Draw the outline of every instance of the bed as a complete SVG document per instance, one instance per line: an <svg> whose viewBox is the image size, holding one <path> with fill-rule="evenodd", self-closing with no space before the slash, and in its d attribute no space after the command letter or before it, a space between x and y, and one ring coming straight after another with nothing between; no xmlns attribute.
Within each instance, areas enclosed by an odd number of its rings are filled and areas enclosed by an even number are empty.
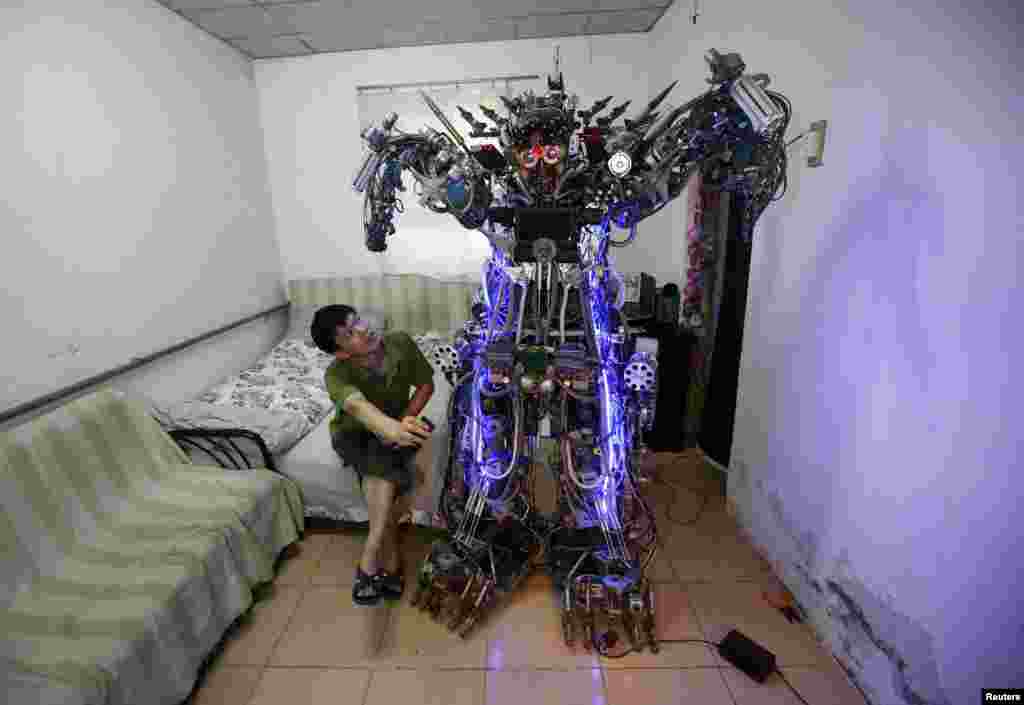
<svg viewBox="0 0 1024 705"><path fill-rule="evenodd" d="M353 469L343 465L331 445L328 422L335 413L322 379L333 358L314 347L309 330L313 312L323 305L341 303L352 305L363 315L374 315L390 329L408 331L434 368L434 394L423 413L438 427L415 458L420 477L413 499L412 522L425 526L441 526L437 511L448 444L446 416L451 387L438 365L455 335L468 318L479 289L478 281L437 279L416 274L292 280L289 284L289 325L286 334L261 360L194 397L172 405L152 405L152 413L191 455L204 453L225 465L218 453L198 439L204 431L246 430L252 442L236 436L233 443L248 465L271 468L295 481L301 489L307 523L364 524L367 520L367 507Z"/></svg>

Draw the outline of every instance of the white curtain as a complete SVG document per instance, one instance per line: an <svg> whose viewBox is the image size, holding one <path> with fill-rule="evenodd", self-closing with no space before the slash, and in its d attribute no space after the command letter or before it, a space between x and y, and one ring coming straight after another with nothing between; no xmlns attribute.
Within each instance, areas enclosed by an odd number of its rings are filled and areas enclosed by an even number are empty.
<svg viewBox="0 0 1024 705"><path fill-rule="evenodd" d="M483 114L479 106L483 105L505 117L506 112L499 96L511 97L526 89L538 90L539 81L513 81L498 79L493 81L427 86L359 89L357 95L360 132L371 124L378 124L390 111L398 114L396 129L409 133L416 133L428 126L448 135L446 130L421 97L420 90L430 95L448 120L470 146L488 143L498 145L498 138L470 139L471 126L457 110L460 105L491 129L494 125ZM387 255L394 271L417 271L442 276L458 276L478 271L491 250L485 236L477 231L464 229L453 216L434 213L418 204L418 186L412 175L402 174L406 192L398 194L405 211L395 216L396 234L389 239Z"/></svg>

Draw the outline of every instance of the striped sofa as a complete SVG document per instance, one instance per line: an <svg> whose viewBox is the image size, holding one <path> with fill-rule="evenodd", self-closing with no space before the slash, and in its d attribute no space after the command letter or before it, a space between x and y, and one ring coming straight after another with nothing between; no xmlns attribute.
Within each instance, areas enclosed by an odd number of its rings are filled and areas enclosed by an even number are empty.
<svg viewBox="0 0 1024 705"><path fill-rule="evenodd" d="M194 465L142 406L112 390L104 388L0 435L0 692L8 703L61 703L65 705L179 705L190 694L203 663L230 625L252 605L254 587L273 579L275 558L302 535L303 518L300 492L293 482L269 471L228 472L216 467Z"/></svg>
<svg viewBox="0 0 1024 705"><path fill-rule="evenodd" d="M326 305L344 303L352 306L358 310L371 309L384 313L388 317L391 328L402 330L414 336L434 332L445 336L460 328L469 317L474 296L479 287L479 278L451 280L443 280L419 274L377 274L364 276L295 279L288 282L288 298L293 307Z"/></svg>

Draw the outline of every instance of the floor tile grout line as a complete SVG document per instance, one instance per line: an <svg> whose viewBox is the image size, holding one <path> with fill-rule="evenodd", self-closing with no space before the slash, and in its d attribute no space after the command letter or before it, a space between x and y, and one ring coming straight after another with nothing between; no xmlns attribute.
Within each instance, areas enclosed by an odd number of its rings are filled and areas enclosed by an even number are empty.
<svg viewBox="0 0 1024 705"><path fill-rule="evenodd" d="M727 693L732 701L734 705L741 705L737 699L736 694L733 693L732 689L729 685L728 680L725 675L725 668L719 668L719 675Z"/></svg>
<svg viewBox="0 0 1024 705"><path fill-rule="evenodd" d="M373 670L369 670L366 685L364 689L363 696L360 702L360 705L365 705L368 700L368 696L372 685L375 674Z"/></svg>
<svg viewBox="0 0 1024 705"><path fill-rule="evenodd" d="M687 603L691 613L697 625L702 638L707 641L711 641L694 603L689 591L686 591ZM701 644L702 647L711 651L712 659L716 666L720 667L718 657L713 650L709 649L707 644Z"/></svg>
<svg viewBox="0 0 1024 705"><path fill-rule="evenodd" d="M386 673L397 671L468 672L516 672L529 671L570 673L598 669L611 672L628 671L647 671L717 669L721 670L731 668L727 665L642 665L615 667L601 666L582 666L571 668L543 667L534 666L503 668L443 666L417 666L401 665L376 668L372 666L360 665L269 665L264 667L255 665L236 665L222 666L226 669L292 670L364 671ZM779 668L819 671L826 670L815 664L788 664Z"/></svg>
<svg viewBox="0 0 1024 705"><path fill-rule="evenodd" d="M604 694L604 705L611 705L610 698L610 694L608 686L607 671L603 666L599 665L598 667L600 670Z"/></svg>
<svg viewBox="0 0 1024 705"><path fill-rule="evenodd" d="M377 673L388 673L400 671L459 672L540 672L573 673L598 669L606 673L611 673L638 671L672 671L713 670L726 671L736 668L730 664L718 665L674 665L642 665L615 667L601 666L582 666L575 668L551 668L534 666L518 668L435 667L413 666L399 666L379 668L361 665L269 665L265 667L252 665L228 665L221 667L226 670L236 669L265 671L276 670L363 671ZM819 672L825 672L830 669L819 664L802 663L779 664L780 670L797 670Z"/></svg>
<svg viewBox="0 0 1024 705"><path fill-rule="evenodd" d="M257 678L252 691L246 701L246 705L250 705L255 699L260 690L260 686L266 674L267 669L265 666L260 668L259 678Z"/></svg>
<svg viewBox="0 0 1024 705"><path fill-rule="evenodd" d="M266 662L263 664L264 668L269 667L276 651L281 641L287 633L306 596L308 590L308 586L302 588L298 599L284 626L272 644L268 654Z"/></svg>
<svg viewBox="0 0 1024 705"><path fill-rule="evenodd" d="M482 674L482 678L483 684L481 691L482 697L481 705L487 705L487 685L488 679L487 675L488 671L485 669ZM489 636L487 642L489 647L490 640ZM485 656L486 659L486 653Z"/></svg>

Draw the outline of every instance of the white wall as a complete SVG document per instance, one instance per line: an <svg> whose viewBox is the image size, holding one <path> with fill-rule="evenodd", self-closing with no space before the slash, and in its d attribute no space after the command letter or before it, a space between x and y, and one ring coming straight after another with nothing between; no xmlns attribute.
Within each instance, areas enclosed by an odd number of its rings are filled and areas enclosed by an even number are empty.
<svg viewBox="0 0 1024 705"><path fill-rule="evenodd" d="M358 127L356 86L446 80L505 75L538 74L545 78L553 67L554 46L558 45L567 90L580 96L581 109L610 94L614 96L612 106L631 98L630 115L641 109L654 94L647 75L649 43L648 35L616 35L579 38L480 43L341 53L255 62L255 79L258 87L276 221L286 278L332 276L367 272L421 272L444 277L477 272L488 251L485 237L474 231L466 231L461 240L455 237L431 238L431 233L402 231L401 216L396 220L398 231L382 255L366 251L362 229L362 197L351 190L351 180L364 155ZM656 227L653 221L666 217L664 212L641 224L636 245L613 252L619 269L651 271L661 284L680 279L681 256L665 257L675 246L665 239L670 231ZM457 114L449 117L458 128L465 123ZM693 82L694 92L702 89L700 80ZM405 199L410 207L419 208L411 197Z"/></svg>
<svg viewBox="0 0 1024 705"><path fill-rule="evenodd" d="M655 28L653 66L690 84L706 72L700 57L709 47L740 52L752 72L768 72L796 107L792 136L819 118L830 120L823 168L792 164L789 195L766 212L755 234L729 493L741 518L874 704L976 702L982 687L1019 687L1024 682L1021 526L1021 426L1011 418L1021 394L1019 361L1024 350L1017 322L1024 299L1017 281L1022 256L1021 183L1021 11L1006 1L978 4L913 2L913 9L876 0L754 3L726 0L705 4L696 28L689 21L689 3L677 3Z"/></svg>
<svg viewBox="0 0 1024 705"><path fill-rule="evenodd" d="M0 232L4 232L4 256L0 258L0 318L4 323L4 363L0 372L0 409L6 409L285 301L279 253L273 234L270 199L250 63L242 55L151 0L37 0L0 6L0 91L6 107L0 111ZM176 356L181 374L150 380L159 394L184 396L211 382L226 367L234 367L269 347L272 327L255 325L206 345L204 357ZM132 378L146 387L144 371Z"/></svg>

